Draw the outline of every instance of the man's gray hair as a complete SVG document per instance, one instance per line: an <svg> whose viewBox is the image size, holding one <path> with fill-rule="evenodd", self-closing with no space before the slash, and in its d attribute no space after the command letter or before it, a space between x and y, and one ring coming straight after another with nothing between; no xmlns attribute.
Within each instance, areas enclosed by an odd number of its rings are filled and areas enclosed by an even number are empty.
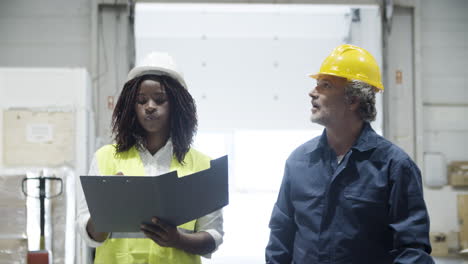
<svg viewBox="0 0 468 264"><path fill-rule="evenodd" d="M375 95L377 88L364 82L356 80L352 80L347 83L345 90L345 98L348 103L352 102L357 99L359 102L359 106L358 113L363 121L370 122L375 120L376 114L375 99Z"/></svg>

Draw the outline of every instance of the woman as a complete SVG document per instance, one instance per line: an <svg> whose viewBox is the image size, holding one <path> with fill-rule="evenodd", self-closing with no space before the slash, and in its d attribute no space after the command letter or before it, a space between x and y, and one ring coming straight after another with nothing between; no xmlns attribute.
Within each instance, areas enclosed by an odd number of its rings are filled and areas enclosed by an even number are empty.
<svg viewBox="0 0 468 264"><path fill-rule="evenodd" d="M141 64L129 72L128 79L120 95L113 113L112 122L113 133L115 137L115 144L104 146L95 153L89 175L160 175L176 169L181 177L210 167L210 158L190 147L197 127L196 104L188 91L184 80L169 55L161 53L151 53ZM210 256L222 242L223 232L223 221L221 211L216 211L203 217L177 227L171 226L154 217L150 223L140 225L142 233L105 233L96 231L85 203L82 199L79 205L78 222L80 233L88 245L97 249L94 263L126 263L201 263L200 255Z"/></svg>

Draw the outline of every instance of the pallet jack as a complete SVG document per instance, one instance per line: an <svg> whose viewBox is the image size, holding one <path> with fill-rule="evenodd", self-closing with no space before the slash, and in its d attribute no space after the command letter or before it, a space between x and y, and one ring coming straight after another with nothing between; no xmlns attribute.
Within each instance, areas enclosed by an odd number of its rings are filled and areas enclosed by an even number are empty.
<svg viewBox="0 0 468 264"><path fill-rule="evenodd" d="M27 177L23 178L22 183L22 191L25 196L34 198L38 198L40 201L40 241L39 250L32 251L28 251L27 260L27 264L51 264L52 255L50 251L46 250L45 243L45 236L44 232L45 228L45 199L51 199L57 197L61 195L63 191L63 182L61 178L55 177L44 177L42 171L39 177ZM46 193L46 181L52 182L53 181L59 182L60 190L58 194L50 195L48 196ZM35 195L28 194L27 189L27 181L38 181L39 196Z"/></svg>

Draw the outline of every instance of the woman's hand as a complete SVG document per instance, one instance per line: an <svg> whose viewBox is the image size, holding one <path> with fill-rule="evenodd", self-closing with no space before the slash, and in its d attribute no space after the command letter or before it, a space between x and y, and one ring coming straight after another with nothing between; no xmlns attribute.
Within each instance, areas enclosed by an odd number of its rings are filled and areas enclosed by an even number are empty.
<svg viewBox="0 0 468 264"><path fill-rule="evenodd" d="M162 247L169 247L180 248L181 235L176 227L167 224L155 217L153 217L151 223L143 223L140 227L141 231L149 238Z"/></svg>
<svg viewBox="0 0 468 264"><path fill-rule="evenodd" d="M89 236L94 240L98 242L104 242L107 238L109 234L108 232L100 232L96 231L95 227L91 219L92 218L89 218L86 227L86 231L87 231ZM117 171L116 176L122 176L125 174L122 172L118 172Z"/></svg>
<svg viewBox="0 0 468 264"><path fill-rule="evenodd" d="M214 239L209 233L202 231L189 234L180 231L175 227L165 223L156 217L153 217L151 223L142 223L140 227L141 231L149 238L151 239L160 246L165 247L173 247L187 252L193 254L202 255L211 253L216 247Z"/></svg>
<svg viewBox="0 0 468 264"><path fill-rule="evenodd" d="M91 219L92 218L89 218L86 227L86 231L87 231L89 236L94 240L98 242L104 242L107 238L109 234L110 233L104 232L100 232L96 231L95 227Z"/></svg>

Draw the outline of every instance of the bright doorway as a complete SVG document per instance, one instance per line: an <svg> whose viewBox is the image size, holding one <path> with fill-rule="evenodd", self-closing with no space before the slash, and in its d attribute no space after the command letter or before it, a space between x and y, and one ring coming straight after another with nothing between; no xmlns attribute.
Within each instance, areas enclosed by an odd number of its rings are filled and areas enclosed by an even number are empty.
<svg viewBox="0 0 468 264"><path fill-rule="evenodd" d="M284 163L291 151L304 142L322 133L322 127L309 122L310 100L307 94L316 82L306 75L318 70L321 62L335 46L344 43L356 44L369 50L381 65L381 21L378 6L251 4L157 4L144 3L136 5L135 37L137 61L150 51L164 51L172 55L184 73L189 90L197 102L199 119L199 130L195 144L196 148L215 158L225 154L229 154L230 170L230 203L224 210L225 235L224 242L210 260L203 259L203 263L231 264L238 263L264 263L264 251L269 235L268 223L281 181ZM382 131L382 98L378 95L378 118L372 125L378 131Z"/></svg>

